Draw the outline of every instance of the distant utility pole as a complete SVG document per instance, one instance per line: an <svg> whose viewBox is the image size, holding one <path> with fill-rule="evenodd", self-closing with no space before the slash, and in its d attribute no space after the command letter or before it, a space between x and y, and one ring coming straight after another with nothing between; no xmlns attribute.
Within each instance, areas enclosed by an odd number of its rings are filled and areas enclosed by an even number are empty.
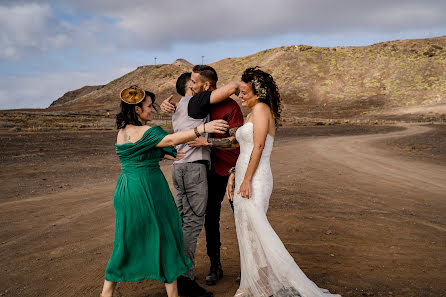
<svg viewBox="0 0 446 297"><path fill-rule="evenodd" d="M201 56L202 60L201 66L202 65L204 65L203 60L204 62L204 56Z"/></svg>
<svg viewBox="0 0 446 297"><path fill-rule="evenodd" d="M154 58L155 62L155 65L157 65L156 61L157 59L157 57Z"/></svg>

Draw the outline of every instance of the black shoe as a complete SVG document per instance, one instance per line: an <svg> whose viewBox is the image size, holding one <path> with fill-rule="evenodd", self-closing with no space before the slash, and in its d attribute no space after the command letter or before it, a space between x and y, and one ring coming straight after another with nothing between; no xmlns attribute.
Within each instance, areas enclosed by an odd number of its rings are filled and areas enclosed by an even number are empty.
<svg viewBox="0 0 446 297"><path fill-rule="evenodd" d="M183 276L181 276L177 279L178 291L179 295L187 297L213 297L213 293L203 288L197 283L195 281Z"/></svg>
<svg viewBox="0 0 446 297"><path fill-rule="evenodd" d="M220 262L216 263L218 264L211 265L209 274L206 277L206 285L211 285L209 286L216 285L216 284L223 276L223 272L222 267Z"/></svg>

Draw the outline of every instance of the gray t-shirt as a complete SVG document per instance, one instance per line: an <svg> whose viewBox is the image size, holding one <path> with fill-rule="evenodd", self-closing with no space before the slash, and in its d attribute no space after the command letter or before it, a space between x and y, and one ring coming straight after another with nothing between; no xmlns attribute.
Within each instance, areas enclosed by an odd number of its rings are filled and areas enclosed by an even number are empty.
<svg viewBox="0 0 446 297"><path fill-rule="evenodd" d="M194 128L202 124L209 122L210 116L208 116L202 119L194 119L188 115L188 110L189 100L193 97L189 96L186 96L181 98L175 111L172 117L173 128L174 132L184 131L189 129ZM206 160L210 162L210 147L191 147L186 144L181 144L176 146L177 151L185 152L185 157L178 161L173 162L176 163L183 163L196 161L201 160ZM203 137L207 137L207 133L202 135Z"/></svg>

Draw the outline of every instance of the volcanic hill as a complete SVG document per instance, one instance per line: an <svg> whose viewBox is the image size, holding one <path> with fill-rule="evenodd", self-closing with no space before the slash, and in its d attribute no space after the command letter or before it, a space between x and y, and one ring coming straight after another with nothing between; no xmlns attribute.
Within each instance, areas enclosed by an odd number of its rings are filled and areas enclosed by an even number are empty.
<svg viewBox="0 0 446 297"><path fill-rule="evenodd" d="M354 47L316 47L305 45L295 45L265 50L249 56L237 58L227 58L211 64L219 74L219 87L232 80L238 80L244 69L257 65L273 75L280 89L283 105L283 118L287 121L292 122L299 117L333 119L359 117L368 113L381 112L395 108L433 105L446 103L446 36L434 38L424 39L389 41L368 46ZM182 58L171 64L142 66L102 86L87 87L69 92L51 104L47 111L92 112L116 111L119 106L119 92L133 83L156 93L158 103L170 95L175 94L175 81L182 72L191 71L193 65Z"/></svg>

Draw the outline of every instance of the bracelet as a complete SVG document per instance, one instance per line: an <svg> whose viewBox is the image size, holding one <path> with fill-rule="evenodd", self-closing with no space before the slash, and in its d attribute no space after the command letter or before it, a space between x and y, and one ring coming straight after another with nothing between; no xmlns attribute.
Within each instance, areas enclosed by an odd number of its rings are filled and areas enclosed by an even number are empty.
<svg viewBox="0 0 446 297"><path fill-rule="evenodd" d="M197 127L195 127L194 130L196 136L198 137L202 136L201 135L198 131Z"/></svg>
<svg viewBox="0 0 446 297"><path fill-rule="evenodd" d="M229 169L228 172L230 174L234 173L235 175L235 169L236 171L235 167L233 167Z"/></svg>

